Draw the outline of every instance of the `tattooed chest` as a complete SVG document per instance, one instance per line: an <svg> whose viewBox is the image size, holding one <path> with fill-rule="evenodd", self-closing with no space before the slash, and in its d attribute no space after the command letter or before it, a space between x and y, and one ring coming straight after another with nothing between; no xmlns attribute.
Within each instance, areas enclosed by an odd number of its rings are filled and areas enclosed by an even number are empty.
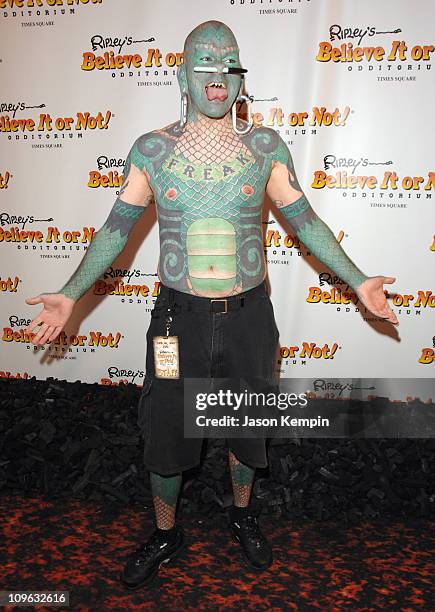
<svg viewBox="0 0 435 612"><path fill-rule="evenodd" d="M155 174L155 180L158 191L157 202L161 250L160 257L160 274L163 281L201 295L228 295L233 291L238 292L248 284L258 283L263 274L261 216L266 177L260 171L257 161L251 156L241 153L234 159L214 164L194 163L180 155L169 155Z"/></svg>
<svg viewBox="0 0 435 612"><path fill-rule="evenodd" d="M153 177L153 186L157 194L157 203L160 208L184 211L192 214L196 211L209 212L220 210L235 214L245 206L251 206L256 203L261 205L264 194L266 176L260 171L258 164L252 156L241 151L235 158L217 163L193 162L182 155L171 154L163 162Z"/></svg>

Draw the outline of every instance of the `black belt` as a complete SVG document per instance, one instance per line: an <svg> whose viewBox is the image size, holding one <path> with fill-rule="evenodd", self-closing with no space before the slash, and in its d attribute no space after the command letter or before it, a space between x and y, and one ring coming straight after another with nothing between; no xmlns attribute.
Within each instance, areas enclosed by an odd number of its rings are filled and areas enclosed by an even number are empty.
<svg viewBox="0 0 435 612"><path fill-rule="evenodd" d="M163 297L167 296L169 305L172 304L175 312L180 309L185 309L188 311L202 311L215 313L218 312L227 313L228 311L237 310L243 307L247 300L253 299L262 293L267 293L265 280L255 287L242 293L224 298L213 298L193 296L166 286L161 283L159 292Z"/></svg>

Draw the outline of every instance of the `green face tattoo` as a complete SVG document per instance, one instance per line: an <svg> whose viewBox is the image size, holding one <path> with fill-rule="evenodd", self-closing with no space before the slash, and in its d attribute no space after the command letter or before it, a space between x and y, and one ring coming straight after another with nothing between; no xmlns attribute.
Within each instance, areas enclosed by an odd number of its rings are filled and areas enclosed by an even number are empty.
<svg viewBox="0 0 435 612"><path fill-rule="evenodd" d="M230 110L239 92L242 79L241 75L207 72L195 72L193 67L216 68L220 71L225 67L241 67L237 42L231 30L226 26L218 22L207 22L194 29L186 40L184 48L184 63L180 71L179 78L181 90L188 92L191 111L191 117L195 118L197 111L211 118L221 118Z"/></svg>

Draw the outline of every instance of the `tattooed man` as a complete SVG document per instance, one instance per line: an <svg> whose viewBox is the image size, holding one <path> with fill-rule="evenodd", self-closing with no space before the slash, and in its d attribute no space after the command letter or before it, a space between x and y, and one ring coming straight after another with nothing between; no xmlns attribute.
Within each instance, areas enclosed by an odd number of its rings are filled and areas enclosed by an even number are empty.
<svg viewBox="0 0 435 612"><path fill-rule="evenodd" d="M307 248L353 289L368 309L393 323L398 323L386 300L382 285L396 280L385 276L366 277L349 259L326 224L315 214L298 182L290 152L285 143L273 129L251 126L232 114L241 89L243 74L237 42L231 30L222 22L208 21L195 28L185 40L184 61L177 72L183 102L181 120L139 136L133 143L126 160L123 185L106 221L96 234L78 269L58 293L46 293L27 300L28 305L42 303L44 307L26 331L39 327L33 341L38 345L55 339L67 321L77 300L87 291L121 253L136 222L154 199L156 205L160 243L158 270L160 287L147 334L146 375L138 410L138 423L144 432L144 463L150 475L157 527L148 540L129 557L120 578L128 588L136 588L150 581L162 563L174 557L183 545L183 532L174 520L183 471L198 465L202 441L183 438L183 378L254 377L274 389L274 361L279 334L265 280L266 273L261 222L262 203L266 192ZM234 539L239 542L247 562L256 569L266 569L272 562L272 549L260 529L250 499L255 469L267 465L264 439L232 439L228 441L229 465L235 500L230 510L230 528ZM178 340L178 354L174 348L175 376L157 375L159 349L152 339L164 336L168 325Z"/></svg>

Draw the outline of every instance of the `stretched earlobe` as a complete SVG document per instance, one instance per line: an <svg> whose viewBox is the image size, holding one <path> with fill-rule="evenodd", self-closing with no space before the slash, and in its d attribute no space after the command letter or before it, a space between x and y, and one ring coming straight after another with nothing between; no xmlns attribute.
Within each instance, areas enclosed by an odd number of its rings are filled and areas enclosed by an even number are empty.
<svg viewBox="0 0 435 612"><path fill-rule="evenodd" d="M232 116L233 129L237 134L242 135L247 134L251 129L253 125L251 106L252 101L251 97L242 94L243 84L243 80L242 82L239 93L233 105L231 110ZM237 104L238 100L246 102L247 105L248 117L247 125L245 129L241 130L237 128Z"/></svg>
<svg viewBox="0 0 435 612"><path fill-rule="evenodd" d="M182 91L181 97L180 116L179 126L182 130L184 128L187 122L188 99L188 96L186 91Z"/></svg>

